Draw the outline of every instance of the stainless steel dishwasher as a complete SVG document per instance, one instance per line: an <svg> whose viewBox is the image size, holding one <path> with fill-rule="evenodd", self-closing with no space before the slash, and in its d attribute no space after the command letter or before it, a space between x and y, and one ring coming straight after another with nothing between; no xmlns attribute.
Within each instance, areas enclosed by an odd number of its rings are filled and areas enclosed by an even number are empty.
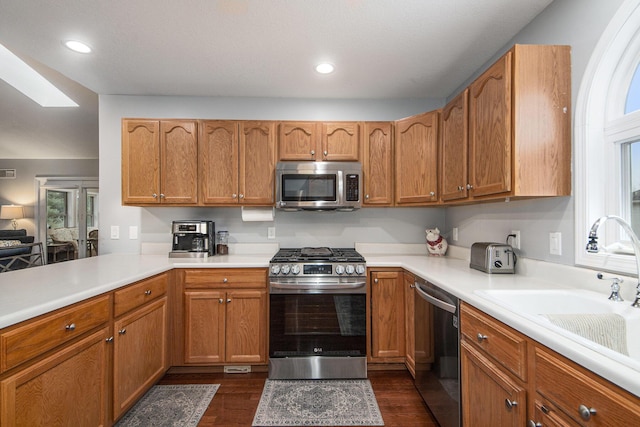
<svg viewBox="0 0 640 427"><path fill-rule="evenodd" d="M430 283L418 278L415 283L415 385L420 394L441 427L459 427L461 422L460 391L459 335L458 322L459 302L456 297Z"/></svg>

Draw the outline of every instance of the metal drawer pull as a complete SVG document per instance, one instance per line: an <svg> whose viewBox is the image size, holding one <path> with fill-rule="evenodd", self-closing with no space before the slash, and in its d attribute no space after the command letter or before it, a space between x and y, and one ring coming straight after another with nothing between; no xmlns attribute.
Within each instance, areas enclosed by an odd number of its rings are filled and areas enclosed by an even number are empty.
<svg viewBox="0 0 640 427"><path fill-rule="evenodd" d="M226 278L223 278L223 283L227 283L228 282L228 278L224 277Z"/></svg>
<svg viewBox="0 0 640 427"><path fill-rule="evenodd" d="M379 282L378 278L375 278L374 281L375 285L376 284Z"/></svg>
<svg viewBox="0 0 640 427"><path fill-rule="evenodd" d="M149 295L151 295L152 291L150 290L146 290L145 289L144 294L148 296Z"/></svg>
<svg viewBox="0 0 640 427"><path fill-rule="evenodd" d="M123 328L117 332L121 335L127 334L126 333L126 328Z"/></svg>
<svg viewBox="0 0 640 427"><path fill-rule="evenodd" d="M512 410L514 407L518 406L518 402L516 401L511 401L510 399L506 398L505 401L505 406L508 410Z"/></svg>
<svg viewBox="0 0 640 427"><path fill-rule="evenodd" d="M488 336L486 335L484 335L480 333L479 334L478 332L477 337L478 342L481 342L488 339Z"/></svg>
<svg viewBox="0 0 640 427"><path fill-rule="evenodd" d="M104 340L108 343L109 343L113 342L114 338L113 336L107 338Z"/></svg>
<svg viewBox="0 0 640 427"><path fill-rule="evenodd" d="M583 420L588 421L591 419L592 415L596 415L597 412L595 408L588 408L588 407L584 405L580 405L578 409L580 416Z"/></svg>
<svg viewBox="0 0 640 427"><path fill-rule="evenodd" d="M231 299L227 299L226 302L229 303L231 302Z"/></svg>
<svg viewBox="0 0 640 427"><path fill-rule="evenodd" d="M532 420L528 420L527 427L543 427L543 424L536 422Z"/></svg>
<svg viewBox="0 0 640 427"><path fill-rule="evenodd" d="M65 330L70 331L72 331L76 329L76 327L75 323L70 323L72 324L69 324L65 326Z"/></svg>
<svg viewBox="0 0 640 427"><path fill-rule="evenodd" d="M221 297L219 300L220 305L221 304L225 302L224 301Z"/></svg>

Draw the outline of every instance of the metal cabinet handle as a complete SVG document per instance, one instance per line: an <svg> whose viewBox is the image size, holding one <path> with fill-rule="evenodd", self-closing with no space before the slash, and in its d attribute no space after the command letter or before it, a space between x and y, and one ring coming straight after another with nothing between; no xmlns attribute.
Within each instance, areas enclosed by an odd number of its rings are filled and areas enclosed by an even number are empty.
<svg viewBox="0 0 640 427"><path fill-rule="evenodd" d="M165 197L165 196L162 192L160 195L161 200L162 199L166 198Z"/></svg>
<svg viewBox="0 0 640 427"><path fill-rule="evenodd" d="M518 402L516 401L511 401L510 399L506 398L505 401L505 406L508 411L512 410L513 408L518 406Z"/></svg>
<svg viewBox="0 0 640 427"><path fill-rule="evenodd" d="M242 193L240 193L239 196L240 199L243 199L244 198L244 194Z"/></svg>
<svg viewBox="0 0 640 427"><path fill-rule="evenodd" d="M310 152L311 156L315 156L315 150L311 150Z"/></svg>
<svg viewBox="0 0 640 427"><path fill-rule="evenodd" d="M233 193L232 196L233 199L236 199L237 198L237 194L235 193Z"/></svg>
<svg viewBox="0 0 640 427"><path fill-rule="evenodd" d="M370 198L369 194L366 194L365 196L365 200L366 198L367 200Z"/></svg>
<svg viewBox="0 0 640 427"><path fill-rule="evenodd" d="M375 284L379 283L378 282L378 278L375 278L374 281Z"/></svg>
<svg viewBox="0 0 640 427"><path fill-rule="evenodd" d="M152 196L154 199L157 198L157 193L153 193Z"/></svg>
<svg viewBox="0 0 640 427"><path fill-rule="evenodd" d="M109 343L113 342L114 338L113 336L107 338L104 340L108 343Z"/></svg>
<svg viewBox="0 0 640 427"><path fill-rule="evenodd" d="M412 289L416 288L416 287L415 283L411 284L408 286Z"/></svg>
<svg viewBox="0 0 640 427"><path fill-rule="evenodd" d="M227 299L226 302L229 303L231 302L231 299Z"/></svg>
<svg viewBox="0 0 640 427"><path fill-rule="evenodd" d="M457 187L458 191L463 191L464 189L464 187L463 186L459 186Z"/></svg>
<svg viewBox="0 0 640 427"><path fill-rule="evenodd" d="M224 301L221 297L219 300L220 305L221 304L225 302Z"/></svg>
<svg viewBox="0 0 640 427"><path fill-rule="evenodd" d="M469 184L467 184L466 187L468 190L472 190L473 189L473 185Z"/></svg>
<svg viewBox="0 0 640 427"><path fill-rule="evenodd" d="M147 295L148 296L152 294L152 291L149 289L148 289L144 291L144 295Z"/></svg>
<svg viewBox="0 0 640 427"><path fill-rule="evenodd" d="M434 197L436 193L433 191L432 191L428 194L432 197Z"/></svg>
<svg viewBox="0 0 640 427"><path fill-rule="evenodd" d="M586 421L589 421L594 414L595 416L597 412L595 408L590 408L584 405L580 405L578 409L578 412L581 418Z"/></svg>
<svg viewBox="0 0 640 427"><path fill-rule="evenodd" d="M326 158L328 154L328 151L325 150L323 153L323 154Z"/></svg>
<svg viewBox="0 0 640 427"><path fill-rule="evenodd" d="M228 278L224 277L226 278L223 278L223 283L227 283L228 282Z"/></svg>
<svg viewBox="0 0 640 427"><path fill-rule="evenodd" d="M73 323L66 325L65 328L66 331L73 331L77 328L76 327L75 323Z"/></svg>
<svg viewBox="0 0 640 427"><path fill-rule="evenodd" d="M481 342L488 339L488 336L486 335L484 335L480 333L479 334L478 332L477 337L478 342Z"/></svg>
<svg viewBox="0 0 640 427"><path fill-rule="evenodd" d="M121 335L127 334L126 333L126 328L121 328L123 329L118 330L118 334Z"/></svg>
<svg viewBox="0 0 640 427"><path fill-rule="evenodd" d="M536 422L532 420L528 420L527 425L527 427L542 427L544 426L540 423Z"/></svg>

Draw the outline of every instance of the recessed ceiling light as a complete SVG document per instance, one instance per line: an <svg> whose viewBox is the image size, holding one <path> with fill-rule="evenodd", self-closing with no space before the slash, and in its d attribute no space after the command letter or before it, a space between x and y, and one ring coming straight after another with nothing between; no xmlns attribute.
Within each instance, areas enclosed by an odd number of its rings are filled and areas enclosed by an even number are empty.
<svg viewBox="0 0 640 427"><path fill-rule="evenodd" d="M328 63L322 63L317 65L315 69L319 73L324 74L328 74L333 72L334 71L334 67L332 64Z"/></svg>
<svg viewBox="0 0 640 427"><path fill-rule="evenodd" d="M64 45L71 50L72 50L79 53L89 53L92 51L91 47L84 43L79 41L73 40L66 40L68 41L64 41Z"/></svg>

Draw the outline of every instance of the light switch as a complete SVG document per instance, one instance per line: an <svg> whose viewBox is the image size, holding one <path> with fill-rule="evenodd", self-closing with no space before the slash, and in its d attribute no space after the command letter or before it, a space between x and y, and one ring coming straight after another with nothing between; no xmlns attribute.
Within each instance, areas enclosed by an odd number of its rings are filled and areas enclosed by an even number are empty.
<svg viewBox="0 0 640 427"><path fill-rule="evenodd" d="M129 239L133 240L138 239L138 227L136 226L129 226Z"/></svg>
<svg viewBox="0 0 640 427"><path fill-rule="evenodd" d="M551 232L553 233L549 233L549 253L552 255L562 255L562 250L561 233L559 232Z"/></svg>
<svg viewBox="0 0 640 427"><path fill-rule="evenodd" d="M113 239L119 239L119 226L116 225L112 225L110 231L110 238Z"/></svg>

